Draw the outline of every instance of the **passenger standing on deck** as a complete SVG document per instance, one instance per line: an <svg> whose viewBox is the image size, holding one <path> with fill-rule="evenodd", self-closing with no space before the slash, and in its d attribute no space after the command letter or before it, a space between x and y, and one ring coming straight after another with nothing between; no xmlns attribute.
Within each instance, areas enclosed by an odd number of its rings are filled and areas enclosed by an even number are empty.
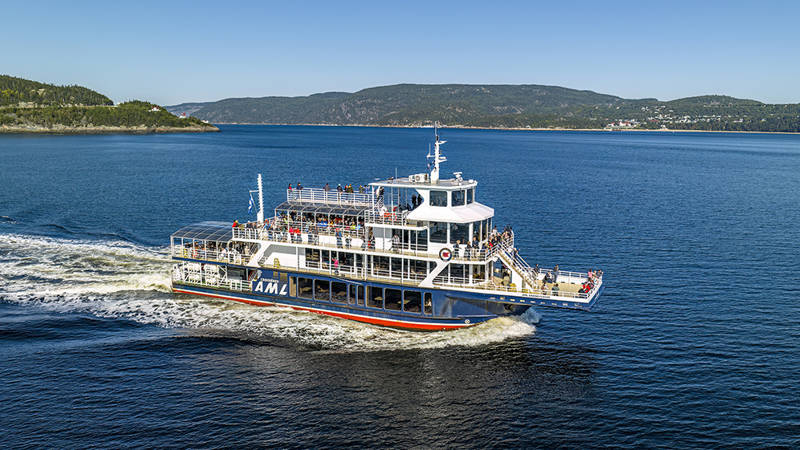
<svg viewBox="0 0 800 450"><path fill-rule="evenodd" d="M297 185L297 190L302 190L303 188L300 182L298 182Z"/></svg>
<svg viewBox="0 0 800 450"><path fill-rule="evenodd" d="M559 268L558 264L557 266L556 264L553 270L553 283L556 283L558 278Z"/></svg>
<svg viewBox="0 0 800 450"><path fill-rule="evenodd" d="M399 252L400 242L400 237L396 234L394 234L392 238L392 250L396 252Z"/></svg>
<svg viewBox="0 0 800 450"><path fill-rule="evenodd" d="M330 188L329 183L326 183L323 189L324 189L325 192L329 192L330 190Z"/></svg>

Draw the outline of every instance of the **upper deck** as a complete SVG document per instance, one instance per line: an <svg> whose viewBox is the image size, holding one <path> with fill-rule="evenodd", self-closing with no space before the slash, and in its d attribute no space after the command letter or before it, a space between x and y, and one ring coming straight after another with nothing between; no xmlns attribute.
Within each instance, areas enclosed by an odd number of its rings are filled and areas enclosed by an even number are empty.
<svg viewBox="0 0 800 450"><path fill-rule="evenodd" d="M327 190L323 188L303 188L299 189L287 189L286 194L286 201L298 203L312 203L345 206L370 207L380 207L379 200L372 192L357 192L351 193L332 190Z"/></svg>

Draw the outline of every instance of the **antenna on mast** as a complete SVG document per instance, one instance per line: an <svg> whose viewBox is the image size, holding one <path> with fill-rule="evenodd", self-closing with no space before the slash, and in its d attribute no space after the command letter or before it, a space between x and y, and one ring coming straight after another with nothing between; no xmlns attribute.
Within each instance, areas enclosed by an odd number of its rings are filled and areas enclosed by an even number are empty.
<svg viewBox="0 0 800 450"><path fill-rule="evenodd" d="M438 133L438 121L436 121L434 125L435 135L434 151L433 160L433 167L430 175L431 183L436 184L439 180L439 164L446 161L446 157L442 156L440 150L440 145L446 143L446 141L440 141ZM430 157L430 149L429 153L428 157Z"/></svg>

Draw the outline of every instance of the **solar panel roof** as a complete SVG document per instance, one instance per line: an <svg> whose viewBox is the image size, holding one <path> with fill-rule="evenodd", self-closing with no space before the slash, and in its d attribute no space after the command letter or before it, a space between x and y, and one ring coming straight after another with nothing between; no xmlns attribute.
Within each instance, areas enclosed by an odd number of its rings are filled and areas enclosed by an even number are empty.
<svg viewBox="0 0 800 450"><path fill-rule="evenodd" d="M182 227L171 235L174 238L178 238L213 241L227 242L232 239L232 224L228 222L209 221L205 221Z"/></svg>

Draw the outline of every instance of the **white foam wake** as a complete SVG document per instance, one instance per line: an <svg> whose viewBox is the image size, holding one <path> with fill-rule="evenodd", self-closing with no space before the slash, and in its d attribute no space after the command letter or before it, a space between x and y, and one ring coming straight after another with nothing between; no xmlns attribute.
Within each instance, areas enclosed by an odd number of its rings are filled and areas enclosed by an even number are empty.
<svg viewBox="0 0 800 450"><path fill-rule="evenodd" d="M427 333L404 332L370 326L346 320L280 308L262 308L169 293L170 260L165 248L150 248L123 242L82 241L9 234L0 234L0 299L65 312L84 312L102 317L127 319L167 327L187 328L195 331L269 342L276 339L311 348L320 349L365 351L412 348L438 348L450 346L474 346L532 334L539 317L532 311L521 317L495 319L478 326L454 331Z"/></svg>

